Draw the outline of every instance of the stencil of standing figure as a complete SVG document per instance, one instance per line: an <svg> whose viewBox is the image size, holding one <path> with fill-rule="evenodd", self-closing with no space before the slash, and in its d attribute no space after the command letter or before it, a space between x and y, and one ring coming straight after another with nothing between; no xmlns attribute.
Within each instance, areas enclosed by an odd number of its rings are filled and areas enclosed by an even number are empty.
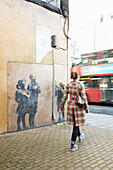
<svg viewBox="0 0 113 170"><path fill-rule="evenodd" d="M59 115L58 121L64 121L65 120L64 117L64 107L62 110L62 120L61 118L61 114L59 109L61 101L62 97L63 99L64 88L64 84L60 82L58 87L58 85L55 86L55 96L57 96L57 107L58 117Z"/></svg>
<svg viewBox="0 0 113 170"><path fill-rule="evenodd" d="M40 88L37 82L36 81L36 76L33 74L28 77L32 80L31 81L27 88L30 94L29 103L29 126L31 127L35 127L34 124L35 115L37 111L38 101L38 96L40 92L41 94L41 92Z"/></svg>
<svg viewBox="0 0 113 170"><path fill-rule="evenodd" d="M28 114L29 110L29 92L25 89L26 81L25 79L20 79L22 80L19 80L17 85L16 86L17 89L15 93L15 100L18 104L18 106L16 112L18 114L17 123L17 130L21 130L20 123L21 119L22 120L22 124L24 129L26 129L25 116L27 112Z"/></svg>

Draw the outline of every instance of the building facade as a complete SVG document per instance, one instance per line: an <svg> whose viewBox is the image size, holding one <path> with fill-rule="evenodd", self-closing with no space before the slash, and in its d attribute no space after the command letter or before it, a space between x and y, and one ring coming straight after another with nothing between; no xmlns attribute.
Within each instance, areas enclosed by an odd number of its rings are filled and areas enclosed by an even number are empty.
<svg viewBox="0 0 113 170"><path fill-rule="evenodd" d="M55 50L55 81L56 87L61 88L62 83L64 86L67 81L68 51L68 12L64 9L65 6L62 0L62 10L60 1L60 7L53 4L49 4L49 2L36 0L0 0L0 67L0 123L0 133L10 132L29 128L42 126L51 124L54 122L52 118L52 92L53 70L53 50L51 46L51 36L56 34L57 42L57 46ZM56 104L55 107L56 111L55 116L55 121L59 120L59 115L57 101L57 95L55 99Z"/></svg>

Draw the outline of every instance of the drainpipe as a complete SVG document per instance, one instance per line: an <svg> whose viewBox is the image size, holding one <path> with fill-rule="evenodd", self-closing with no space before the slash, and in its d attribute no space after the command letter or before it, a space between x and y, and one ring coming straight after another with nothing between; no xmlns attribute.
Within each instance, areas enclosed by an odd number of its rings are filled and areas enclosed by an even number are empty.
<svg viewBox="0 0 113 170"><path fill-rule="evenodd" d="M53 120L55 120L55 55L56 41L56 35L53 35L51 38L52 42L51 45L53 48L53 79L52 92L52 112Z"/></svg>

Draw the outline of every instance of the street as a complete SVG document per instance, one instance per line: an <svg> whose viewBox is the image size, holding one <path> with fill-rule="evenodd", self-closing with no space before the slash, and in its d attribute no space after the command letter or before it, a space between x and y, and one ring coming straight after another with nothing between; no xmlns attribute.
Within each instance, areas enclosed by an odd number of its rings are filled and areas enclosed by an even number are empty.
<svg viewBox="0 0 113 170"><path fill-rule="evenodd" d="M96 104L89 104L89 111L92 113L97 113L102 114L113 115L113 106L108 105Z"/></svg>

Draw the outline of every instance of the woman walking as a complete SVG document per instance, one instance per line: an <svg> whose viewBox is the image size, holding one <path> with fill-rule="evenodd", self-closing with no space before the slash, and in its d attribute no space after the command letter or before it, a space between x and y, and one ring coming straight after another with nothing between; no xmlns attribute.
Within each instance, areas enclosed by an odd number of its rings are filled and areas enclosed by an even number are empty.
<svg viewBox="0 0 113 170"><path fill-rule="evenodd" d="M69 94L70 96L70 98L68 102L67 111L67 123L71 125L73 125L73 129L71 139L71 145L70 150L73 151L77 149L78 147L75 143L78 136L80 143L83 140L84 136L84 134L80 132L79 126L85 126L86 124L86 119L85 114L89 112L87 99L86 96L84 86L79 80L79 76L78 72L72 72L71 75L71 79L73 79L74 80L69 83L68 83L64 92L63 97L60 104L60 111L62 114L62 108L63 110L66 101L68 97ZM84 106L86 107L80 107L77 105L78 95L79 94L84 101Z"/></svg>

